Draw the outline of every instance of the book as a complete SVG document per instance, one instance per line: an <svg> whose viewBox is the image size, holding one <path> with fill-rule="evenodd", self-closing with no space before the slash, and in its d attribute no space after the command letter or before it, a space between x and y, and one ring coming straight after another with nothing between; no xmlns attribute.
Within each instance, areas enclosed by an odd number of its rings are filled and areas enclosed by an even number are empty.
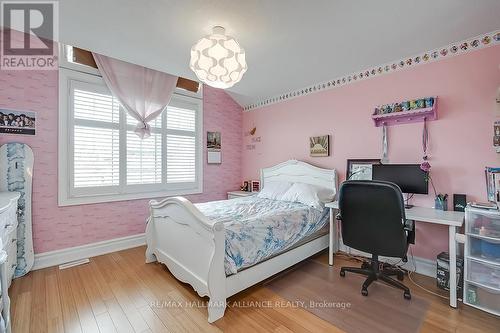
<svg viewBox="0 0 500 333"><path fill-rule="evenodd" d="M487 191L487 195L488 201L493 202L500 202L500 168L496 167L485 167L485 174Z"/></svg>

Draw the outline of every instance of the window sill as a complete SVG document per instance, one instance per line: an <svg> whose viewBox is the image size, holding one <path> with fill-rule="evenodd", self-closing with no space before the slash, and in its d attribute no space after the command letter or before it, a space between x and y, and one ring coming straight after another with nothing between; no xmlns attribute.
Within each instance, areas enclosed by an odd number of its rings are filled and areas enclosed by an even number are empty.
<svg viewBox="0 0 500 333"><path fill-rule="evenodd" d="M58 201L58 207L80 205L102 203L107 203L114 202L135 200L146 199L152 199L162 197L199 194L203 193L202 188L197 188L195 189L191 189L163 191L156 191L140 193L130 193L120 194L100 195L84 196L70 197L65 197L59 196Z"/></svg>

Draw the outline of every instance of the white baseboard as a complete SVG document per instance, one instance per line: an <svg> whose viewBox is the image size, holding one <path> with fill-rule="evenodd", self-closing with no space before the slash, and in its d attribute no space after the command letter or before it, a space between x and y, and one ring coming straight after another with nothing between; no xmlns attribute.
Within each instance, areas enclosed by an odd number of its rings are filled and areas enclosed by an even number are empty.
<svg viewBox="0 0 500 333"><path fill-rule="evenodd" d="M33 269L34 270L55 266L74 261L101 255L126 249L141 246L146 244L145 233L136 235L128 236L74 247L53 251L36 254ZM436 261L418 257L409 257L407 262L400 266L411 271L415 271L420 274L436 278ZM341 243L340 250L349 254L365 256L369 256L368 254L349 248ZM385 261L394 262L395 258L380 257L380 261Z"/></svg>
<svg viewBox="0 0 500 333"><path fill-rule="evenodd" d="M399 265L405 269L410 271L414 271L420 274L435 278L436 278L436 273L437 265L435 260L417 257L408 256L408 262L404 263L402 261ZM372 257L369 254L359 251L350 248L342 244L340 246L340 250L346 253L354 255L368 257ZM394 258L380 256L378 260L385 262L389 262L394 263L398 259Z"/></svg>
<svg viewBox="0 0 500 333"><path fill-rule="evenodd" d="M420 274L435 278L436 278L437 267L436 260L432 260L424 258L418 257L414 257L412 262L412 257L408 257L408 262L403 264L401 266L409 271L414 271Z"/></svg>
<svg viewBox="0 0 500 333"><path fill-rule="evenodd" d="M94 243L58 250L36 254L33 268L31 269L35 270L58 265L77 260L93 257L130 248L141 246L146 244L145 235L144 233L136 235L128 236Z"/></svg>

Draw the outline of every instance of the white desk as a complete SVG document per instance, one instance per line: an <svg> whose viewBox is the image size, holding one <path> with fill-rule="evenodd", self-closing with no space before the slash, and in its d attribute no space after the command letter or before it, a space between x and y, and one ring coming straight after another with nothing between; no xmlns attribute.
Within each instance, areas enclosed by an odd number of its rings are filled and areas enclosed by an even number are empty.
<svg viewBox="0 0 500 333"><path fill-rule="evenodd" d="M450 277L450 306L456 308L457 306L457 296L456 292L457 288L456 263L457 245L457 227L461 227L464 222L464 212L448 211L443 211L430 208L414 206L414 207L405 210L406 219L413 220L421 222L445 225L449 226L449 247L450 269L449 273ZM334 210L338 208L338 202L336 201L324 205L330 209L330 231L329 264L333 266L333 259L334 247L338 246L338 238L337 227L335 221Z"/></svg>

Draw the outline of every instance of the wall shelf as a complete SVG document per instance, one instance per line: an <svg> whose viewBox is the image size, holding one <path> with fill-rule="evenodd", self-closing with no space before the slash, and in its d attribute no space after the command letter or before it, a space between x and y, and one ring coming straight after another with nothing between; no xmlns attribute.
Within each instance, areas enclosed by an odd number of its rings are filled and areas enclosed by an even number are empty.
<svg viewBox="0 0 500 333"><path fill-rule="evenodd" d="M416 109L407 111L402 111L383 114L373 114L372 118L376 127L379 127L384 125L389 126L410 123L418 122L429 121L437 119L437 97L434 97L434 102L432 107Z"/></svg>

